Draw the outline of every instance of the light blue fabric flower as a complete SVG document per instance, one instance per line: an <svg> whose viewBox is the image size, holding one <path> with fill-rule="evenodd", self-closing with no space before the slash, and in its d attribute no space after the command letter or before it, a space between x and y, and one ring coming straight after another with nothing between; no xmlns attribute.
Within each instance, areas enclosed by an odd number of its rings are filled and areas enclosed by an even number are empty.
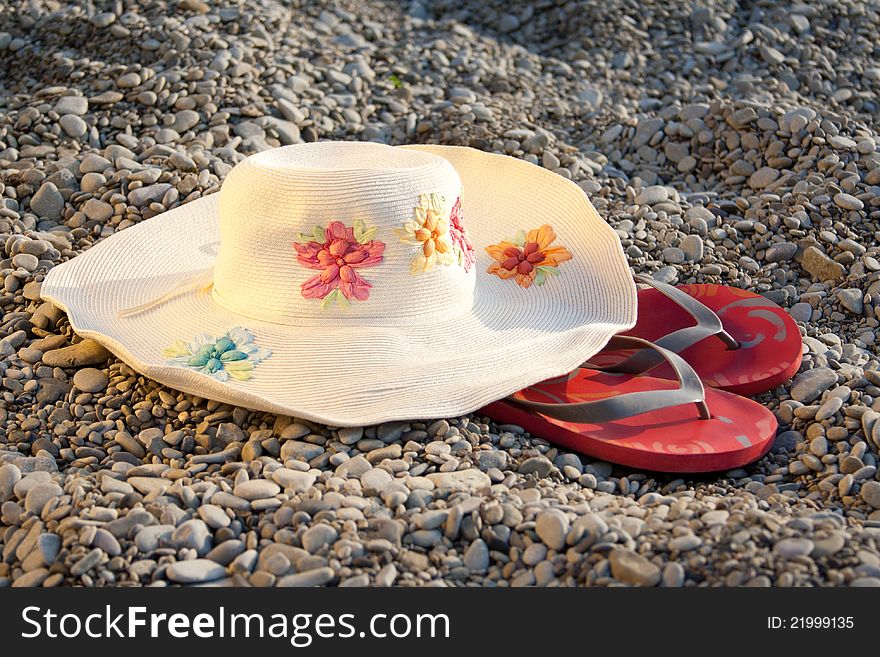
<svg viewBox="0 0 880 657"><path fill-rule="evenodd" d="M179 339L162 352L169 360L169 364L184 366L211 376L220 381L226 381L230 378L237 380L249 380L255 366L270 356L272 351L260 347L253 342L253 336L246 328L234 327L218 338L205 334L198 335L189 344Z"/></svg>

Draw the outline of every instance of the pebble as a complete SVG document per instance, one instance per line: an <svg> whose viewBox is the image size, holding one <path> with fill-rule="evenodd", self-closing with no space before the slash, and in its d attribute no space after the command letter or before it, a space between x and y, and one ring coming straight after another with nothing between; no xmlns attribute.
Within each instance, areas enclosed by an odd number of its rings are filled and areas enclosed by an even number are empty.
<svg viewBox="0 0 880 657"><path fill-rule="evenodd" d="M702 541L699 537L692 534L687 534L674 538L668 543L671 550L679 552L685 552L693 550L701 546L702 545Z"/></svg>
<svg viewBox="0 0 880 657"><path fill-rule="evenodd" d="M39 483L29 489L25 498L24 506L25 510L35 515L40 515L48 502L62 495L63 491L56 483Z"/></svg>
<svg viewBox="0 0 880 657"><path fill-rule="evenodd" d="M159 183L142 187L130 191L127 198L129 205L139 207L153 203L160 202L168 191L171 189L171 185L167 183Z"/></svg>
<svg viewBox="0 0 880 657"><path fill-rule="evenodd" d="M236 496L249 501L265 499L273 497L279 493L281 489L278 484L273 481L260 479L241 482L234 487L233 494Z"/></svg>
<svg viewBox="0 0 880 657"><path fill-rule="evenodd" d="M490 487L492 482L487 474L475 469L467 469L454 472L442 473L433 473L426 476L438 489L449 489L453 491L476 492Z"/></svg>
<svg viewBox="0 0 880 657"><path fill-rule="evenodd" d="M229 517L222 508L212 504L204 504L198 508L199 517L212 529L218 529L229 526L232 523Z"/></svg>
<svg viewBox="0 0 880 657"><path fill-rule="evenodd" d="M797 375L792 382L790 394L792 398L801 403L809 403L820 397L822 393L837 382L837 375L829 368L823 367L805 371Z"/></svg>
<svg viewBox="0 0 880 657"><path fill-rule="evenodd" d="M654 186L649 186L642 190L636 195L635 202L640 205L652 205L668 200L668 191L665 187L658 185L652 185Z"/></svg>
<svg viewBox="0 0 880 657"><path fill-rule="evenodd" d="M813 307L808 303L800 302L795 304L789 309L789 313L795 321L805 323L811 320L813 312Z"/></svg>
<svg viewBox="0 0 880 657"><path fill-rule="evenodd" d="M838 298L841 304L845 309L854 314L861 315L864 309L863 298L863 294L860 290L852 288L847 288L838 291Z"/></svg>
<svg viewBox="0 0 880 657"><path fill-rule="evenodd" d="M874 481L869 481L862 484L860 493L863 500L871 507L875 509L880 509L880 482Z"/></svg>
<svg viewBox="0 0 880 657"><path fill-rule="evenodd" d="M78 116L72 115L64 115L59 120L59 124L65 133L69 136L75 138L79 138L83 136L88 132L89 126L83 119Z"/></svg>
<svg viewBox="0 0 880 657"><path fill-rule="evenodd" d="M684 568L680 563L674 562L669 562L664 566L661 577L661 587L673 587L675 588L683 586L686 578L686 573Z"/></svg>
<svg viewBox="0 0 880 657"><path fill-rule="evenodd" d="M83 213L91 220L101 222L105 222L113 217L114 212L113 208L110 204L100 200L93 198L87 201L82 209Z"/></svg>
<svg viewBox="0 0 880 657"><path fill-rule="evenodd" d="M780 173L778 170L771 167L762 167L754 172L750 177L748 181L749 186L755 189L763 189L769 186L780 177Z"/></svg>
<svg viewBox="0 0 880 657"><path fill-rule="evenodd" d="M864 203L856 197L846 193L839 193L834 195L834 202L837 206L847 210L858 211L864 209Z"/></svg>
<svg viewBox="0 0 880 657"><path fill-rule="evenodd" d="M315 524L304 532L301 538L303 548L313 555L320 552L323 547L331 545L337 540L338 536L337 530L330 526L325 524Z"/></svg>
<svg viewBox="0 0 880 657"><path fill-rule="evenodd" d="M272 474L273 480L284 490L290 489L296 493L303 493L310 489L314 484L317 478L315 474L304 472L295 471L287 468L278 468Z"/></svg>
<svg viewBox="0 0 880 657"><path fill-rule="evenodd" d="M802 265L804 269L816 279L822 281L835 281L842 280L845 274L844 266L830 258L815 247L811 246L805 250Z"/></svg>
<svg viewBox="0 0 880 657"><path fill-rule="evenodd" d="M31 210L40 217L44 217L52 221L57 221L61 218L64 205L64 199L55 184L51 182L45 182L40 187L35 194L31 197L30 204Z"/></svg>
<svg viewBox="0 0 880 657"><path fill-rule="evenodd" d="M488 545L481 539L475 539L464 553L463 561L465 566L473 573L483 573L488 569L490 562L490 555Z"/></svg>
<svg viewBox="0 0 880 657"><path fill-rule="evenodd" d="M321 446L294 440L287 440L282 444L280 453L281 459L285 461L289 459L299 459L308 461L322 454L324 450Z"/></svg>
<svg viewBox="0 0 880 657"><path fill-rule="evenodd" d="M814 546L810 556L815 559L835 555L845 546L846 540L844 532L832 532L824 537L813 538Z"/></svg>
<svg viewBox="0 0 880 657"><path fill-rule="evenodd" d="M554 469L554 465L545 457L541 456L537 456L524 460L517 471L521 474L534 474L540 477L547 477Z"/></svg>
<svg viewBox="0 0 880 657"><path fill-rule="evenodd" d="M360 475L360 481L366 494L380 494L390 487L393 481L393 477L385 470L378 468L373 468Z"/></svg>
<svg viewBox="0 0 880 657"><path fill-rule="evenodd" d="M8 463L0 466L0 503L4 502L12 496L14 487L21 479L21 473L18 467L12 464Z"/></svg>
<svg viewBox="0 0 880 657"><path fill-rule="evenodd" d="M73 379L74 386L82 392L95 393L105 390L108 384L109 379L103 371L93 368L83 368L75 373Z"/></svg>
<svg viewBox="0 0 880 657"><path fill-rule="evenodd" d="M537 516L535 530L541 540L550 548L557 551L561 551L565 545L566 534L568 533L569 525L568 519L562 514L555 511L549 510L541 513Z"/></svg>
<svg viewBox="0 0 880 657"><path fill-rule="evenodd" d="M52 367L79 367L103 364L110 358L111 354L103 346L91 339L84 339L80 343L43 353L43 364Z"/></svg>
<svg viewBox="0 0 880 657"><path fill-rule="evenodd" d="M89 108L88 99L82 96L69 95L60 97L53 108L56 113L62 116L67 115L72 115L81 116L86 114Z"/></svg>
<svg viewBox="0 0 880 657"><path fill-rule="evenodd" d="M321 586L330 582L335 578L335 574L332 568L324 566L312 569L305 572L289 575L278 580L275 586L282 587L308 587Z"/></svg>
<svg viewBox="0 0 880 657"><path fill-rule="evenodd" d="M809 555L815 547L813 541L806 538L786 538L774 543L773 552L783 558L790 559Z"/></svg>
<svg viewBox="0 0 880 657"><path fill-rule="evenodd" d="M629 549L617 548L610 552L608 558L612 574L615 579L630 585L642 587L652 587L657 585L661 578L661 569L643 556Z"/></svg>
<svg viewBox="0 0 880 657"><path fill-rule="evenodd" d="M704 244L702 238L697 235L688 235L681 241L681 250L684 254L686 260L694 262L698 262L703 259L704 249Z"/></svg>
<svg viewBox="0 0 880 657"><path fill-rule="evenodd" d="M224 567L208 559L193 559L185 561L177 561L169 565L166 570L166 576L173 582L184 584L200 583L214 581L225 577L226 572Z"/></svg>
<svg viewBox="0 0 880 657"><path fill-rule="evenodd" d="M789 242L776 242L769 247L766 251L765 258L768 262L776 263L789 261L795 256L798 248L796 244Z"/></svg>

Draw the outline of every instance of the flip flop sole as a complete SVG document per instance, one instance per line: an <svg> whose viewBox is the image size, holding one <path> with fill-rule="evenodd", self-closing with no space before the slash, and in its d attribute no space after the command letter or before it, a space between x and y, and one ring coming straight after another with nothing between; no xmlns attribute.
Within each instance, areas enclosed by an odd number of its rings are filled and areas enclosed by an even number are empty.
<svg viewBox="0 0 880 657"><path fill-rule="evenodd" d="M680 473L721 471L737 468L760 458L769 450L775 438L777 424L774 414L756 402L724 391L707 389L705 399L712 413L711 419L700 420L693 404L673 407L601 424L576 424L534 413L505 400L492 403L480 411L497 422L517 424L535 435L574 451L599 459L643 470ZM615 374L581 368L567 376L542 382L517 393L514 397L534 401L557 403L583 402L631 392L675 388L677 382L652 377Z"/></svg>
<svg viewBox="0 0 880 657"><path fill-rule="evenodd" d="M773 389L789 379L798 371L802 356L802 340L796 323L784 309L762 296L733 287L710 284L691 284L677 287L718 314L727 332L741 344L740 349L730 350L717 337L709 337L683 351L679 354L693 367L705 385L746 396L751 396ZM654 342L673 331L693 325L695 321L686 311L656 289L648 288L638 292L638 318L635 327L624 334L634 336ZM590 362L599 367L606 367L620 360L627 353L607 351L593 357ZM673 378L673 371L664 362L646 372L655 377Z"/></svg>

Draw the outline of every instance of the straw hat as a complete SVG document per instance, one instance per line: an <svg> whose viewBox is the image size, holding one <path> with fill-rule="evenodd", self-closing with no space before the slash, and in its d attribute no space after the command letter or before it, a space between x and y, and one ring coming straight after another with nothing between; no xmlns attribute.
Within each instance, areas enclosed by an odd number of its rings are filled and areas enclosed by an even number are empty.
<svg viewBox="0 0 880 657"><path fill-rule="evenodd" d="M65 310L76 333L97 340L138 372L169 386L202 397L339 426L363 425L398 419L448 417L464 414L544 379L569 372L598 351L612 335L635 325L636 289L618 239L574 183L526 162L462 147L426 146L393 147L372 143L326 142L277 148L248 157L229 173L220 192L180 206L109 237L80 256L51 270L42 285L42 297Z"/></svg>

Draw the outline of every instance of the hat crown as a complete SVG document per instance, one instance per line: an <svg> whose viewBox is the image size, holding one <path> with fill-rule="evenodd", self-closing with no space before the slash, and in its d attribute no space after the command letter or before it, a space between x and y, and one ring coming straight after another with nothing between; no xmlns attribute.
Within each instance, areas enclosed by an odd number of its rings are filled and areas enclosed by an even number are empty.
<svg viewBox="0 0 880 657"><path fill-rule="evenodd" d="M214 272L214 298L229 310L262 321L293 325L350 324L421 324L467 312L472 306L476 275L468 260L466 233L456 232L462 225L460 197L463 189L457 172L446 160L434 154L370 143L325 142L274 149L246 158L229 173L219 194L220 244Z"/></svg>

